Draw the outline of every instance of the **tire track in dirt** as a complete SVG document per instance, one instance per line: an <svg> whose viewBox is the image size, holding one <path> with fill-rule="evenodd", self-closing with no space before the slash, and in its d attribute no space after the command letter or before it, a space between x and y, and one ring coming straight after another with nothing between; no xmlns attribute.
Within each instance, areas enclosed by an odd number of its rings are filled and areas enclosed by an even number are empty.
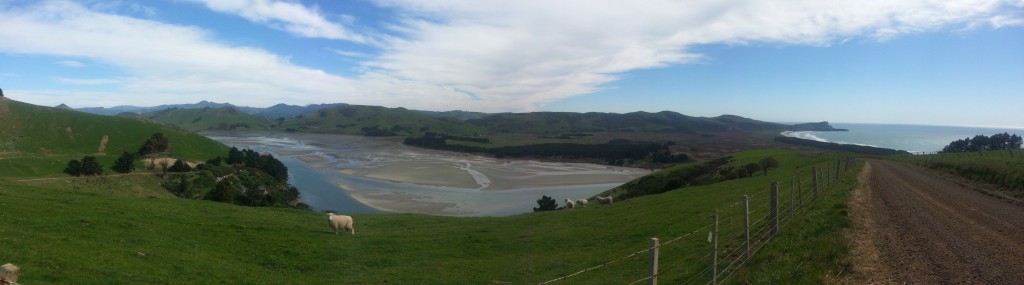
<svg viewBox="0 0 1024 285"><path fill-rule="evenodd" d="M1024 208L1010 201L996 198L963 186L961 181L956 181L920 167L884 160L868 160L871 167L867 187L867 214L874 226L874 241L889 265L895 281L913 284L1021 284L1024 280Z"/></svg>

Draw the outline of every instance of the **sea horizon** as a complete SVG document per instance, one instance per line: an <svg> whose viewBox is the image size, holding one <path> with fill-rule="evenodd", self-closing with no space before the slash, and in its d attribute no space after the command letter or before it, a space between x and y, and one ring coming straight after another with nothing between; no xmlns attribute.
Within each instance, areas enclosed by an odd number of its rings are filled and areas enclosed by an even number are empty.
<svg viewBox="0 0 1024 285"><path fill-rule="evenodd" d="M999 133L1004 133L1024 135L1024 128L1014 127L984 127L914 124L847 123L829 123L834 127L840 129L845 129L849 131L812 131L782 132L781 135L826 142L861 145L894 149L917 153L937 152L952 141L982 135L989 136Z"/></svg>

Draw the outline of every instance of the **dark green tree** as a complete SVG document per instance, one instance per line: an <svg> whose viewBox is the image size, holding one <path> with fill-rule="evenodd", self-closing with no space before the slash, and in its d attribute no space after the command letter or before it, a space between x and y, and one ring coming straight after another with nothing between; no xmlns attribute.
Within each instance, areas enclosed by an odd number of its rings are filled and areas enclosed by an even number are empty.
<svg viewBox="0 0 1024 285"><path fill-rule="evenodd" d="M103 173L103 169L94 156L84 156L81 161L81 172L80 170L81 175L100 175Z"/></svg>
<svg viewBox="0 0 1024 285"><path fill-rule="evenodd" d="M66 173L73 176L80 176L81 174L82 163L78 160L70 160L67 164L66 168L64 169L64 173Z"/></svg>
<svg viewBox="0 0 1024 285"><path fill-rule="evenodd" d="M135 170L134 160L136 156L126 151L124 151L120 157L114 162L112 168L115 172L122 173L129 173Z"/></svg>
<svg viewBox="0 0 1024 285"><path fill-rule="evenodd" d="M556 200L548 196L543 195L541 199L537 200L539 207L532 208L534 212L551 211L558 209L558 204Z"/></svg>
<svg viewBox="0 0 1024 285"><path fill-rule="evenodd" d="M745 164L744 168L750 176L752 176L761 169L761 166L757 163L750 163L746 165Z"/></svg>
<svg viewBox="0 0 1024 285"><path fill-rule="evenodd" d="M225 179L220 182L216 183L213 189L206 194L204 198L206 200L221 202L233 203L237 194L238 194L233 179Z"/></svg>
<svg viewBox="0 0 1024 285"><path fill-rule="evenodd" d="M228 156L225 162L230 165L243 163L245 158L244 154L238 148L234 147L233 147L228 151Z"/></svg>
<svg viewBox="0 0 1024 285"><path fill-rule="evenodd" d="M171 167L166 170L169 172L189 172L192 170L190 166L182 160L178 158Z"/></svg>
<svg viewBox="0 0 1024 285"><path fill-rule="evenodd" d="M169 140L165 137L163 133L155 133L141 146L138 152L142 156L150 154L166 152L169 147Z"/></svg>
<svg viewBox="0 0 1024 285"><path fill-rule="evenodd" d="M777 168L779 165L779 163L775 158L771 157L766 157L761 159L758 163L765 176L769 175L768 174L768 170L771 168Z"/></svg>

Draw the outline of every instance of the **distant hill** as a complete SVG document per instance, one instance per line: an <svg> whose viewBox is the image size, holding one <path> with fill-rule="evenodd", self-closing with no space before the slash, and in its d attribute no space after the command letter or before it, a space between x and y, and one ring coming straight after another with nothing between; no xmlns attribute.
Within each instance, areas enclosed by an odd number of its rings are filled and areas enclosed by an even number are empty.
<svg viewBox="0 0 1024 285"><path fill-rule="evenodd" d="M324 108L347 104L342 103L326 104L313 104L304 106L279 104L266 108L238 106L228 103L218 103L205 101L191 104L174 104L145 107L124 105L107 108L103 107L89 107L75 109L84 112L103 115L120 115L124 113L134 113L138 114L155 112L170 109L192 109L232 107L245 113L256 115L271 119L296 117L301 114L314 111Z"/></svg>
<svg viewBox="0 0 1024 285"><path fill-rule="evenodd" d="M475 127L457 119L445 117L432 116L424 113L403 108L388 108L376 106L348 105L341 105L302 114L298 117L284 121L276 129L288 131L322 133L360 134L370 136L420 136L427 132L453 134L470 136L479 130Z"/></svg>
<svg viewBox="0 0 1024 285"><path fill-rule="evenodd" d="M235 106L229 103L218 103L206 101L205 100L200 102L191 104L180 104L162 105L149 107L145 107L125 105L117 106L109 108L101 107L95 107L77 108L76 110L89 113L104 115L115 115L126 112L137 113L144 113L176 108L183 109L217 108L226 107L234 107L246 113L252 113L257 111L262 108L244 107Z"/></svg>
<svg viewBox="0 0 1024 285"><path fill-rule="evenodd" d="M431 111L415 110L429 115L440 117L444 117L453 118L461 120L477 119L492 115L493 114L488 113L474 112L458 110L440 112L436 111Z"/></svg>
<svg viewBox="0 0 1024 285"><path fill-rule="evenodd" d="M556 112L510 113L497 114L477 119L467 120L467 123L484 128L494 133L532 133L536 134L553 133L601 132L633 132L678 133L741 131L756 131L815 130L823 131L832 130L831 126L819 124L794 126L755 120L733 115L726 115L710 118L689 116L669 111L663 111L658 113L636 112L623 114L611 113L576 113Z"/></svg>
<svg viewBox="0 0 1024 285"><path fill-rule="evenodd" d="M14 156L51 155L115 155L125 151L135 152L153 133L163 132L171 141L170 155L174 157L197 160L205 160L226 152L227 146L200 135L152 122L147 122L130 118L96 115L72 110L34 105L4 98L0 105L0 145L0 155Z"/></svg>
<svg viewBox="0 0 1024 285"><path fill-rule="evenodd" d="M241 117L234 121L227 119L212 120L196 125L189 121L198 119L201 115L184 116L180 118L155 120L180 126L193 130L220 129L230 129L233 123L249 124L251 129L261 129L259 125L281 125L275 129L302 132L357 134L384 136L416 136L429 132L468 136L517 133L544 134L603 132L679 133L690 134L705 132L768 131L846 131L842 129L835 129L826 122L808 123L790 125L761 121L734 115L723 115L715 117L693 117L669 111L656 112L604 113L595 112L583 113L560 112L506 113L491 114L456 110L442 112L343 104L316 104L304 106L279 104L266 108L240 107L227 103L217 103L202 101L194 104L164 105L153 107L120 106L111 108L82 108L77 110L101 114L151 113L171 109L181 110L233 108L243 113L259 116L278 122L257 123L249 117ZM141 117L155 117L150 114Z"/></svg>
<svg viewBox="0 0 1024 285"><path fill-rule="evenodd" d="M304 106L279 104L266 108L253 108L255 109L260 109L251 114L257 115L271 119L286 118L290 118L298 116L302 114L311 112L326 108L348 105L343 103L334 103L332 104L313 104Z"/></svg>
<svg viewBox="0 0 1024 285"><path fill-rule="evenodd" d="M232 106L225 106L227 107L191 109L175 108L141 114L137 116L143 118L156 122L179 127L192 131L215 130L259 130L263 131L270 130L272 122L270 119L246 113Z"/></svg>

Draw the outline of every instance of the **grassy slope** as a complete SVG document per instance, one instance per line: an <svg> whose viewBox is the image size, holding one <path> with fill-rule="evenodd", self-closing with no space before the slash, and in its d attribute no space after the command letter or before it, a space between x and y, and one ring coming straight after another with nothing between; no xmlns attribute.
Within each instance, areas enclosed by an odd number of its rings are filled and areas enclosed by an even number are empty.
<svg viewBox="0 0 1024 285"><path fill-rule="evenodd" d="M891 156L887 158L913 163L977 181L992 184L1010 190L1012 194L1018 197L1024 197L1024 150L1018 149L1011 152L1006 150L963 153L953 153L922 155Z"/></svg>
<svg viewBox="0 0 1024 285"><path fill-rule="evenodd" d="M768 154L779 159L783 167L767 175L637 198L610 206L530 214L499 218L459 218L401 214L377 214L355 215L357 236L336 236L328 230L323 214L289 209L249 208L204 201L184 200L144 191L150 187L123 187L127 185L145 184L143 176L115 177L69 181L14 182L0 178L0 244L5 244L0 259L23 267L22 282L30 284L97 283L174 283L183 280L193 283L414 284L474 284L504 281L519 283L536 283L619 258L646 247L648 237L673 238L705 226L712 210L734 204L742 194L753 194L752 209L764 211L767 183L826 159L785 152L756 151L737 154L739 160L755 160ZM707 266L705 234L695 234L664 247L661 252L662 283L675 284L697 275ZM560 284L625 284L645 276L646 256L642 255L561 281ZM779 274L816 276L824 274L804 266ZM723 232L737 224L735 218L723 223ZM796 224L782 231L811 226ZM797 223L814 223L814 219L798 219Z"/></svg>
<svg viewBox="0 0 1024 285"><path fill-rule="evenodd" d="M232 124L243 124L248 127L238 127L233 129L238 130L270 130L271 120L260 116L249 114L232 107L222 107L220 108L182 109L171 109L141 114L140 117L147 118L154 121L175 126L194 131L209 130L228 130Z"/></svg>
<svg viewBox="0 0 1024 285"><path fill-rule="evenodd" d="M171 145L169 156L191 160L205 160L219 155L223 156L228 151L226 146L203 136L180 129L134 119L90 114L76 111L37 106L7 99L0 108L5 111L0 116L0 140L6 148L0 151L0 176L31 177L54 175L62 175L62 171L68 160L79 159L84 155L96 155L102 165L108 168L122 151L136 152L143 142L156 132L162 132L169 138ZM104 152L99 152L100 141L105 134L109 139ZM68 127L72 130L69 136Z"/></svg>

